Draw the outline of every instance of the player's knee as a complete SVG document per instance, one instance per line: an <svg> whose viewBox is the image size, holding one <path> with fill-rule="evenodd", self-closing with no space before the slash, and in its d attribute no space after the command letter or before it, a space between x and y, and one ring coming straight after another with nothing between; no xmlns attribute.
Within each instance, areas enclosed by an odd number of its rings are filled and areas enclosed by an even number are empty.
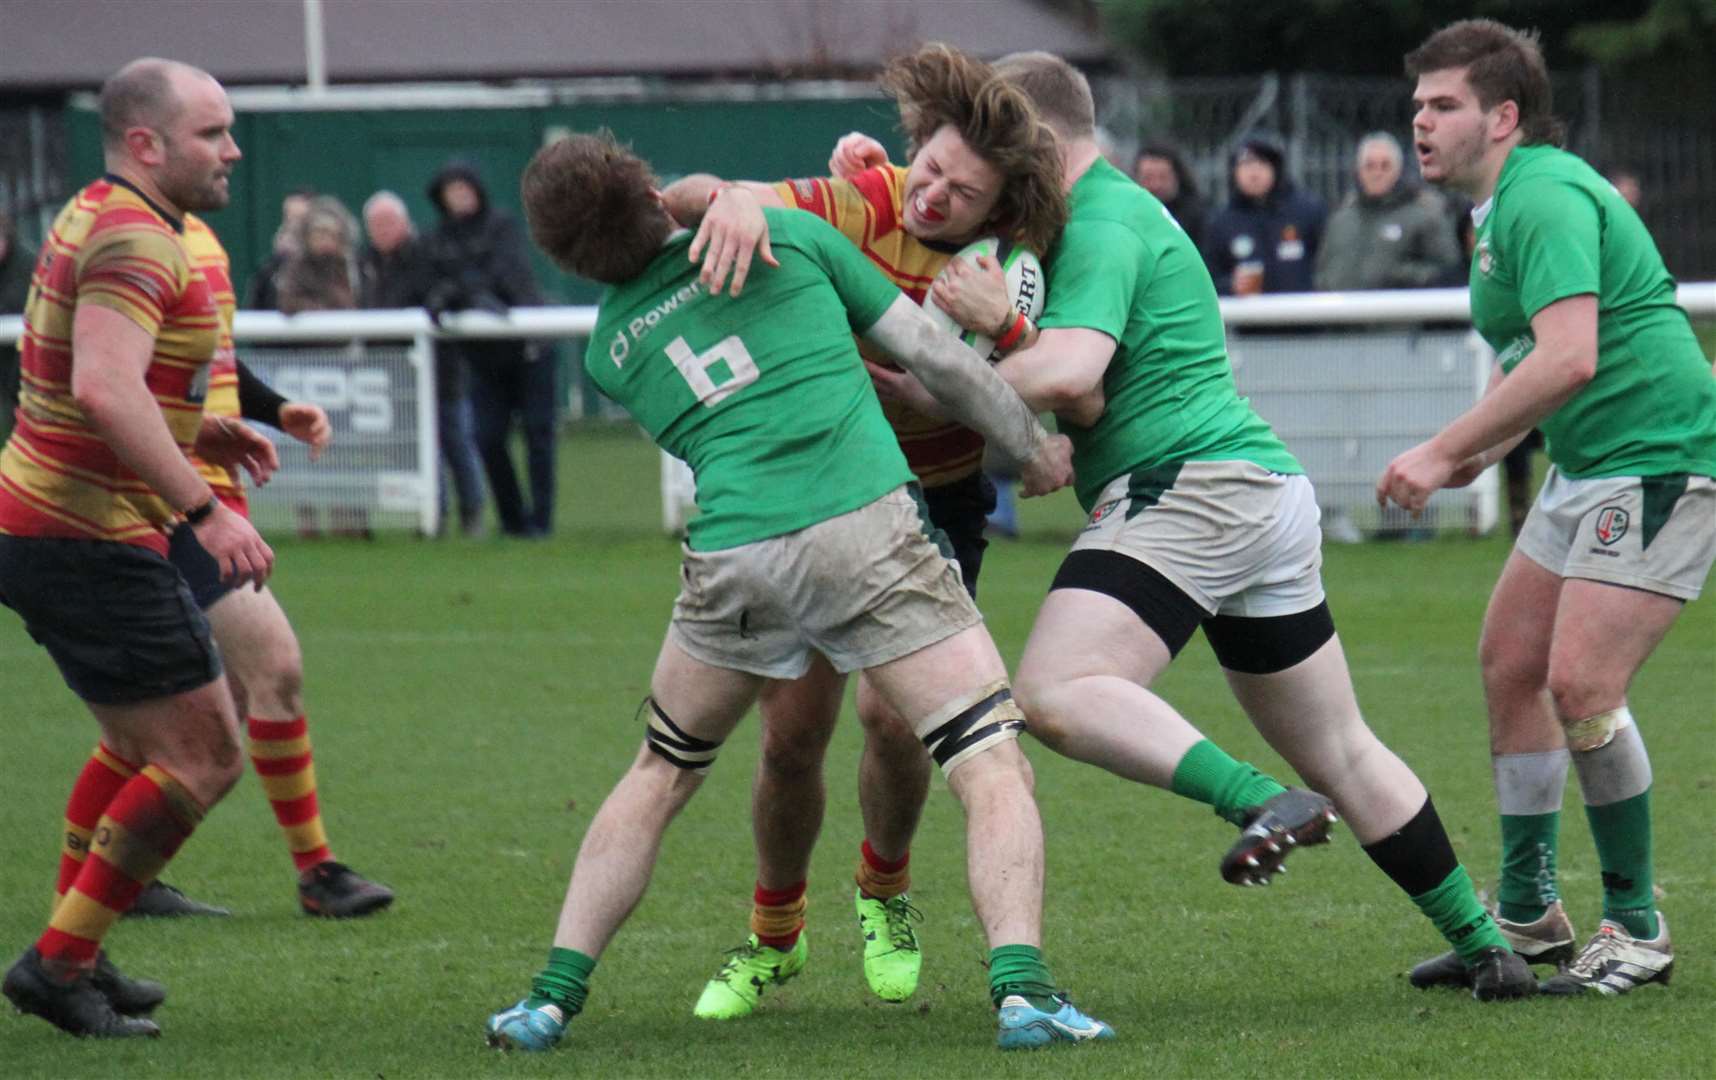
<svg viewBox="0 0 1716 1080"><path fill-rule="evenodd" d="M1480 639L1478 653L1479 664L1485 687L1493 691L1517 687L1541 688L1546 674L1541 665L1510 635L1486 629Z"/></svg>
<svg viewBox="0 0 1716 1080"><path fill-rule="evenodd" d="M706 774L717 756L721 743L690 735L681 729L651 696L647 696L640 706L640 715L646 714L645 745L652 754L683 772L701 775Z"/></svg>
<svg viewBox="0 0 1716 1080"><path fill-rule="evenodd" d="M1556 717L1571 736L1572 726L1585 719L1611 710L1624 697L1624 689L1611 686L1596 673L1589 664L1573 663L1553 663L1548 674L1547 685ZM1608 738L1603 738L1598 745L1606 744Z"/></svg>
<svg viewBox="0 0 1716 1080"><path fill-rule="evenodd" d="M762 736L760 765L779 781L796 782L817 776L821 771L826 749L826 741L796 737L793 731L765 725Z"/></svg>
<svg viewBox="0 0 1716 1080"><path fill-rule="evenodd" d="M1065 683L1034 672L1022 671L1013 686L1014 700L1022 712L1027 732L1053 750L1057 748L1066 740L1065 711L1059 707L1059 699L1065 689Z"/></svg>
<svg viewBox="0 0 1716 1080"><path fill-rule="evenodd" d="M860 695L858 713L867 743L878 753L889 758L918 758L922 752L917 737L908 723L877 697Z"/></svg>
<svg viewBox="0 0 1716 1080"><path fill-rule="evenodd" d="M925 719L918 726L919 737L945 775L950 774L961 765L1005 744L1015 742L1025 726L1024 718L1005 681L988 685L956 700Z"/></svg>

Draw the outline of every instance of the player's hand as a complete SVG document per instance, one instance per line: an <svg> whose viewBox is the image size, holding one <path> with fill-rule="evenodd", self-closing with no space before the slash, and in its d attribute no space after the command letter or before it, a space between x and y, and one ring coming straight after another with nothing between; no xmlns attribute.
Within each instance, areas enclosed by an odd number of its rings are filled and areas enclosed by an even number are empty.
<svg viewBox="0 0 1716 1080"><path fill-rule="evenodd" d="M205 520L194 526L179 526L192 528L199 543L217 563L223 583L237 589L248 583L259 592L270 575L274 562L274 554L247 519L217 500L215 509Z"/></svg>
<svg viewBox="0 0 1716 1080"><path fill-rule="evenodd" d="M316 461L331 443L333 435L331 423L325 411L318 405L306 402L290 402L281 407L279 417L282 431L308 446L310 461Z"/></svg>
<svg viewBox="0 0 1716 1080"><path fill-rule="evenodd" d="M1453 459L1440 448L1434 438L1403 452L1392 460L1377 483L1375 492L1378 505L1385 508L1391 500L1416 515L1422 512L1432 494L1447 484L1464 463Z"/></svg>
<svg viewBox="0 0 1716 1080"><path fill-rule="evenodd" d="M965 329L992 339L1001 337L1016 316L1007 295L1004 273L998 260L983 254L977 258L975 265L962 258L952 259L931 286L931 296L937 305Z"/></svg>
<svg viewBox="0 0 1716 1080"><path fill-rule="evenodd" d="M204 415L194 447L197 456L211 464L228 468L243 468L258 486L264 485L279 466L278 452L271 441L242 422L231 418Z"/></svg>
<svg viewBox="0 0 1716 1080"><path fill-rule="evenodd" d="M860 132L850 132L838 141L828 165L830 175L837 178L848 179L870 168L888 163L887 151L879 141Z"/></svg>
<svg viewBox="0 0 1716 1080"><path fill-rule="evenodd" d="M733 185L721 188L705 214L688 252L690 262L702 261L701 280L711 295L720 294L730 272L732 277L730 294L735 297L740 295L754 256L759 256L767 265L779 267L770 249L768 227L760 204L755 196L741 186Z"/></svg>
<svg viewBox="0 0 1716 1080"><path fill-rule="evenodd" d="M1070 484L1074 475L1072 464L1072 444L1066 436L1052 433L1040 446L1035 456L1021 468L1019 490L1022 497L1034 497L1048 494Z"/></svg>
<svg viewBox="0 0 1716 1080"><path fill-rule="evenodd" d="M890 401L904 405L919 414L933 419L946 420L949 416L939 400L932 395L917 377L908 372L880 365L866 359L865 364L879 398L884 401Z"/></svg>

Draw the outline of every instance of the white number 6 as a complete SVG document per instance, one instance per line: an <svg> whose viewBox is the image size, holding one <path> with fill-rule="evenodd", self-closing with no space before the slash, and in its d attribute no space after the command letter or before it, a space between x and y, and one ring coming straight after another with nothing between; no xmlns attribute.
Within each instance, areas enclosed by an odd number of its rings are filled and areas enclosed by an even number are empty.
<svg viewBox="0 0 1716 1080"><path fill-rule="evenodd" d="M683 337L677 337L667 344L664 350L702 405L712 408L738 390L756 381L760 371L740 337L730 335L702 353L694 353ZM718 384L710 371L719 363L725 363L727 370L725 378Z"/></svg>

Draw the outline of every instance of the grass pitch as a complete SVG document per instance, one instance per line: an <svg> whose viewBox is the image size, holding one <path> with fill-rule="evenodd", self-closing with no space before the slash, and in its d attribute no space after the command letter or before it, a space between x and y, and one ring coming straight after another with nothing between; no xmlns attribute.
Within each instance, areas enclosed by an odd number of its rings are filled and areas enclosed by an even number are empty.
<svg viewBox="0 0 1716 1080"><path fill-rule="evenodd" d="M810 879L809 968L745 1022L702 1023L689 1014L701 986L744 935L753 875L747 808L756 726L741 725L700 794L669 833L651 891L597 969L590 1005L553 1056L500 1056L481 1045L488 1012L519 997L546 954L575 844L641 739L634 717L674 597L677 548L658 531L654 450L629 430L582 432L565 444L559 535L546 543L280 540L276 588L305 645L309 709L326 820L337 855L399 891L394 910L368 921L326 924L297 914L290 861L253 775L244 780L169 868L168 881L236 910L233 919L120 924L108 944L125 968L169 983L161 1041L121 1044L70 1041L37 1020L0 1015L0 1075L117 1077L814 1076L1519 1076L1705 1076L1716 1009L1708 955L1716 934L1716 885L1708 810L1716 776L1716 606L1692 604L1633 688L1632 701L1654 759L1658 881L1679 952L1675 983L1613 1001L1545 1000L1485 1008L1458 994L1412 991L1402 973L1442 943L1343 830L1331 847L1296 855L1290 876L1271 889L1235 890L1215 870L1232 831L1203 808L1060 758L1028 742L1049 842L1046 949L1055 977L1120 1035L1112 1044L1005 1057L993 1049L980 937L965 892L961 814L938 780L914 853L914 901L926 911L924 987L903 1007L879 1003L864 988L849 881L860 833L855 798L856 727L848 712L830 755L828 820ZM1328 548L1324 573L1370 723L1425 779L1473 877L1493 883L1498 849L1474 646L1481 612L1507 543L1454 539ZM43 654L9 614L0 617L5 727L0 753L0 943L19 951L39 933L51 889L64 796L96 733ZM1036 607L1079 517L1066 494L1025 507L1026 539L991 547L982 602L1004 655L1015 661ZM1234 755L1283 770L1235 707L1205 646L1194 642L1158 689ZM1570 784L1563 823L1563 887L1579 930L1596 928L1600 882L1576 787Z"/></svg>

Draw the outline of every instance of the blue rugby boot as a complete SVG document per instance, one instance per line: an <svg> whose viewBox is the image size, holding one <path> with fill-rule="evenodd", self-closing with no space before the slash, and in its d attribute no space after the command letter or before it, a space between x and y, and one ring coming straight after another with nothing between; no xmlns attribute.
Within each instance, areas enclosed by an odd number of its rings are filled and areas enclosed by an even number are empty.
<svg viewBox="0 0 1716 1080"><path fill-rule="evenodd" d="M1002 1050L1033 1049L1059 1042L1075 1043L1114 1038L1114 1032L1108 1024L1085 1015L1076 1008L1064 994L1057 993L1052 1000L1060 1008L1052 1013L1036 1008L1025 997L1015 994L1006 996L999 1006L997 1046Z"/></svg>
<svg viewBox="0 0 1716 1080"><path fill-rule="evenodd" d="M527 998L508 1008L498 1011L489 1018L486 1026L487 1044L497 1049L539 1052L552 1050L562 1038L570 1018L562 1007L552 1002L547 1002L534 1008L529 1006Z"/></svg>

